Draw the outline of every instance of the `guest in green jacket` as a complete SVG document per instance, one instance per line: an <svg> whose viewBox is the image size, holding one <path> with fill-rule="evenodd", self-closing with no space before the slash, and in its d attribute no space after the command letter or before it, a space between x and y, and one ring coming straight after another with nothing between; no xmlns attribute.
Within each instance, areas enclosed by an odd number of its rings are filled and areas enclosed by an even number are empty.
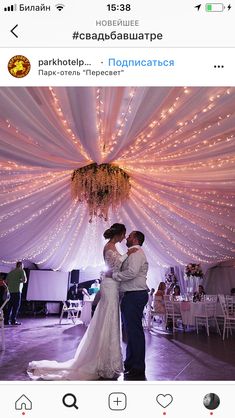
<svg viewBox="0 0 235 418"><path fill-rule="evenodd" d="M10 299L7 306L7 310L5 318L5 325L8 325L10 323L13 325L21 325L21 323L17 321L17 317L19 310L21 302L21 295L24 283L28 282L27 281L26 275L23 269L24 267L23 263L19 260L16 264L16 268L10 272L7 276L6 281L10 294Z"/></svg>

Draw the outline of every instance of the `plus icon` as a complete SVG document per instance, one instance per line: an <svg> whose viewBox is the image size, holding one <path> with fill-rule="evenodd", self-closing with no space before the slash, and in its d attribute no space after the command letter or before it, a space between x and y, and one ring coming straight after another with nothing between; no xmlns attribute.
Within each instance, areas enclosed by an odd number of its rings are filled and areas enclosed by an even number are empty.
<svg viewBox="0 0 235 418"><path fill-rule="evenodd" d="M114 402L112 403L116 403L117 407L119 406L119 402L121 405L122 401L123 400L120 400L117 396L117 399L112 401Z"/></svg>
<svg viewBox="0 0 235 418"><path fill-rule="evenodd" d="M109 408L112 410L123 410L126 408L127 404L127 399L125 394L121 392L114 392L109 395L109 401L108 399Z"/></svg>

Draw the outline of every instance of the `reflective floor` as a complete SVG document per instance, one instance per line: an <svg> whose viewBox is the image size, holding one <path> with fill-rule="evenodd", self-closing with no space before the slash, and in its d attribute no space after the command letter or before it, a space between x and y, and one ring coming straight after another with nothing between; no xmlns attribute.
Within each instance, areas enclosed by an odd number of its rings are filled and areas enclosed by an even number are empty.
<svg viewBox="0 0 235 418"><path fill-rule="evenodd" d="M205 329L201 329L198 336L194 330L179 330L173 335L156 326L152 332L145 331L146 341L146 380L152 381L171 380L235 380L235 331L229 338L224 340L215 332L211 332L210 337L206 335ZM57 316L49 316L45 318L23 318L21 326L6 326L5 331L6 347L5 352L0 351L0 380L4 381L23 380L29 380L25 371L29 362L33 360L50 359L64 361L73 357L77 347L87 327L77 322L76 326L65 319L61 326ZM125 346L123 342L123 353L125 353ZM119 380L123 379L122 375Z"/></svg>

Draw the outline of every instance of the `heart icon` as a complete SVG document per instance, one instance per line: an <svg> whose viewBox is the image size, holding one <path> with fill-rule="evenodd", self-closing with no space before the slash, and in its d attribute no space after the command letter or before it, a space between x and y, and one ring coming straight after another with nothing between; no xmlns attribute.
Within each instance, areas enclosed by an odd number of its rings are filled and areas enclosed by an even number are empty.
<svg viewBox="0 0 235 418"><path fill-rule="evenodd" d="M166 408L172 403L173 399L172 395L168 394L164 395L163 394L159 394L156 398L157 403L164 408Z"/></svg>

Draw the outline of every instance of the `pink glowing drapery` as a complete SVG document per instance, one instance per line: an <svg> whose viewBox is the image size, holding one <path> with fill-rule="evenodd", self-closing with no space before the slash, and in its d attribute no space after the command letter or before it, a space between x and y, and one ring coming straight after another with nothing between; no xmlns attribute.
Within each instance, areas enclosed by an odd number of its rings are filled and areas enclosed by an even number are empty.
<svg viewBox="0 0 235 418"><path fill-rule="evenodd" d="M0 264L11 265L18 259L29 260L43 268L69 270L102 264L103 231L113 222L124 222L128 230L139 229L146 234L145 249L150 262L156 266L163 266L198 262L209 265L234 258L235 146L235 88L217 87L213 88L183 87L171 88L147 87L83 88L0 88L0 164L1 168L0 195ZM70 179L73 170L93 162L114 162L131 176L131 188L130 199L116 211L111 212L108 223L96 218L90 224L87 207L71 200Z"/></svg>

